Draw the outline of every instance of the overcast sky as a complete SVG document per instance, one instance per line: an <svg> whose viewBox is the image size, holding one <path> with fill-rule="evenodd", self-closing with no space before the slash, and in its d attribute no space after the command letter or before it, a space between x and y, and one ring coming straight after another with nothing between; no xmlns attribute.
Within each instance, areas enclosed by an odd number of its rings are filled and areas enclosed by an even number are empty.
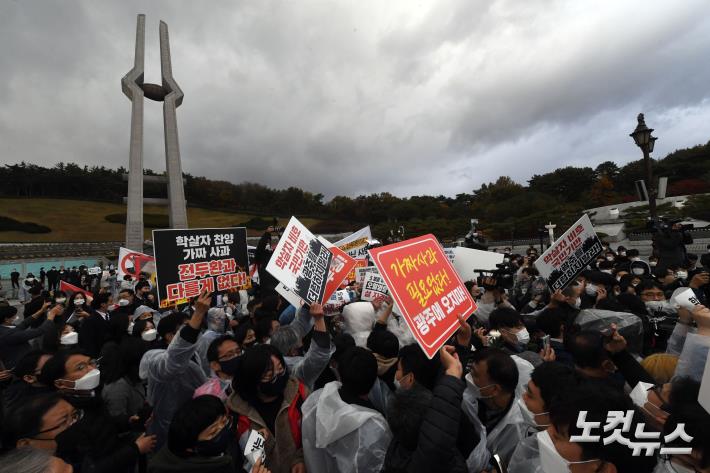
<svg viewBox="0 0 710 473"><path fill-rule="evenodd" d="M629 135L641 110L658 137L655 156L710 140L710 4L705 0L664 1L444 0L438 1L386 0L107 1L101 0L67 1L0 0L0 163L30 162L52 165L61 161L115 167L128 164L130 101L121 93L120 78L132 67L137 13L146 13L146 82L160 83L158 23L162 18L169 26L174 77L186 95L177 117L184 172L237 182L252 181L275 187L297 186L328 197L386 191L398 195L467 193L505 174L524 184L532 175L568 165L594 165L609 159L621 164L641 157ZM157 171L165 170L161 103L145 102L145 166Z"/></svg>

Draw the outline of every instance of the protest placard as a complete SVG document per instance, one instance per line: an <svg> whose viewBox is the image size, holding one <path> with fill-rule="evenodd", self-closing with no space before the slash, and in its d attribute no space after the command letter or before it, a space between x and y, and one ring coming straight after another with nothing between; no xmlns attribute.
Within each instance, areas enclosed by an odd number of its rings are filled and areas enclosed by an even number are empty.
<svg viewBox="0 0 710 473"><path fill-rule="evenodd" d="M294 217L292 217L281 238L266 268L273 276L287 288L291 290L307 304L322 303L325 298L326 288L331 263L333 256L328 248Z"/></svg>
<svg viewBox="0 0 710 473"><path fill-rule="evenodd" d="M137 251L130 250L120 246L118 257L117 270L118 279L121 280L127 275L131 276L133 279L137 279L141 272L149 274L155 274L155 261L154 257Z"/></svg>
<svg viewBox="0 0 710 473"><path fill-rule="evenodd" d="M389 295L389 291L384 280L380 274L374 272L370 272L366 274L363 282L361 294L361 300L366 301L372 301L383 298Z"/></svg>
<svg viewBox="0 0 710 473"><path fill-rule="evenodd" d="M372 273L379 274L379 269L375 266L365 266L361 267L355 267L355 282L362 284L367 274Z"/></svg>
<svg viewBox="0 0 710 473"><path fill-rule="evenodd" d="M504 255L501 253L490 252L464 247L456 247L452 249L454 267L463 281L475 281L480 274L476 270L483 270L494 271L497 269L496 265L503 263Z"/></svg>
<svg viewBox="0 0 710 473"><path fill-rule="evenodd" d="M369 225L340 240L333 244L344 251L350 256L355 259L367 259L367 247L372 237L371 231Z"/></svg>
<svg viewBox="0 0 710 473"><path fill-rule="evenodd" d="M402 242L369 250L370 255L376 265L401 313L423 351L431 358L456 331L459 326L457 318L460 315L467 318L478 308L435 237L430 234Z"/></svg>
<svg viewBox="0 0 710 473"><path fill-rule="evenodd" d="M534 263L541 276L547 280L548 286L552 292L563 289L579 275L596 257L602 250L602 245L594 230L589 218L586 213L576 222L539 257Z"/></svg>
<svg viewBox="0 0 710 473"><path fill-rule="evenodd" d="M326 302L323 306L324 315L329 316L337 315L342 312L343 307L351 301L350 294L348 290L336 290L332 295Z"/></svg>
<svg viewBox="0 0 710 473"><path fill-rule="evenodd" d="M278 283L275 288L276 292L280 294L288 303L292 305L298 309L303 305L303 300L296 294L282 283Z"/></svg>
<svg viewBox="0 0 710 473"><path fill-rule="evenodd" d="M447 257L452 264L454 263L455 256L454 253L454 248L452 247L447 247L443 249Z"/></svg>
<svg viewBox="0 0 710 473"><path fill-rule="evenodd" d="M174 229L154 230L153 235L157 281L157 289L161 307L177 303L182 300L197 296L204 290L215 293L221 293L231 290L247 289L251 287L248 271L248 263L246 239L246 229L242 227L236 228Z"/></svg>
<svg viewBox="0 0 710 473"><path fill-rule="evenodd" d="M336 290L343 287L347 282L347 275L356 267L356 260L323 238L317 237L329 250L333 254L330 266L324 297L326 301L334 294Z"/></svg>
<svg viewBox="0 0 710 473"><path fill-rule="evenodd" d="M344 251L351 257L356 260L356 267L363 267L367 266L367 248L370 240L372 240L372 235L369 225L348 236L334 243L335 246ZM346 276L349 282L355 281L356 277L354 269Z"/></svg>

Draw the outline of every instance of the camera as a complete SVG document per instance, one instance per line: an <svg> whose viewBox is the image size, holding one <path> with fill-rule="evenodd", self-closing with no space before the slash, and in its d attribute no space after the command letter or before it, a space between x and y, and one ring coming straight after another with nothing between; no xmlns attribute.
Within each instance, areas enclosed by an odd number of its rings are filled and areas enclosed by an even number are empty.
<svg viewBox="0 0 710 473"><path fill-rule="evenodd" d="M477 285L486 289L486 290L503 289L512 289L514 284L514 277L516 270L508 261L500 264L496 264L496 270L473 269L480 274L477 279Z"/></svg>

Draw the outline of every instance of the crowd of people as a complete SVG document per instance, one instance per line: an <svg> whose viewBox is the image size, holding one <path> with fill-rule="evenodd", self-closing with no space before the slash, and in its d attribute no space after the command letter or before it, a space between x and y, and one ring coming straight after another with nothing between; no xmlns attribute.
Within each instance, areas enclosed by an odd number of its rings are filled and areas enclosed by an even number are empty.
<svg viewBox="0 0 710 473"><path fill-rule="evenodd" d="M369 302L356 299L361 288L354 281L348 286L354 298L337 314L326 316L320 303L295 308L275 292L276 282L265 270L275 243L267 231L255 251L260 280L251 289L220 294L203 293L183 307L160 309L150 277L120 281L105 277L78 281L81 291L63 293L52 280L27 275L21 309L0 301L0 347L1 441L0 472L161 473L165 472L224 473L418 472L605 473L710 472L710 415L697 400L710 344L710 253L699 257L682 251L641 259L636 250L608 246L565 290L550 292L534 266L538 251L504 255L511 285L497 273L465 284L479 306L431 360L419 346L390 298ZM690 287L700 304L691 310L678 306L675 296Z"/></svg>

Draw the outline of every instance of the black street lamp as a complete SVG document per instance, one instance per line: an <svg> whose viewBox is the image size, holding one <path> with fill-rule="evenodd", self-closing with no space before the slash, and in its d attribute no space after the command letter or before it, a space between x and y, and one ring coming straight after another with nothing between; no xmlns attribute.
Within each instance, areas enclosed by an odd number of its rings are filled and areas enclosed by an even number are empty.
<svg viewBox="0 0 710 473"><path fill-rule="evenodd" d="M655 221L657 216L656 209L656 193L652 179L652 171L650 153L653 152L655 142L657 138L650 135L654 130L646 126L643 113L640 113L637 118L638 124L635 130L630 135L634 140L637 146L642 149L646 173L646 182L649 205L650 218Z"/></svg>

